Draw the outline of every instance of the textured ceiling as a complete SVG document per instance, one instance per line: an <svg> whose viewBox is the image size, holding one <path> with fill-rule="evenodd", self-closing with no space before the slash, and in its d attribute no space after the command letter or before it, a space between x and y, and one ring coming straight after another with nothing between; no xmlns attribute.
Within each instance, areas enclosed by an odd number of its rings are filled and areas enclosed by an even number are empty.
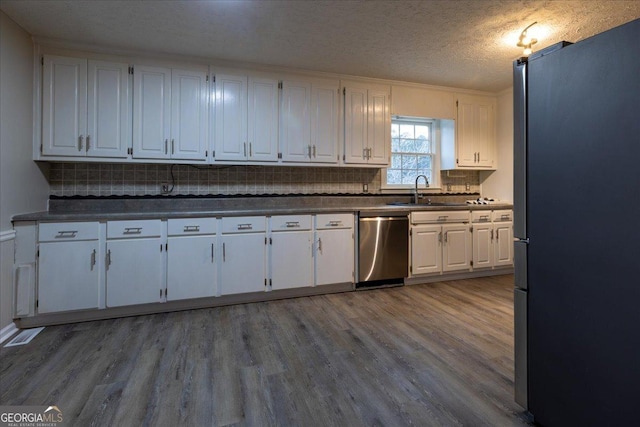
<svg viewBox="0 0 640 427"><path fill-rule="evenodd" d="M407 81L496 92L511 86L511 62L522 53L515 45L519 32L534 21L539 22L531 31L538 31L536 50L562 40L575 42L640 17L640 1L495 1L491 0L403 1L168 1L151 0L117 1L89 0L62 1L0 0L0 8L31 35L118 48L185 55Z"/></svg>

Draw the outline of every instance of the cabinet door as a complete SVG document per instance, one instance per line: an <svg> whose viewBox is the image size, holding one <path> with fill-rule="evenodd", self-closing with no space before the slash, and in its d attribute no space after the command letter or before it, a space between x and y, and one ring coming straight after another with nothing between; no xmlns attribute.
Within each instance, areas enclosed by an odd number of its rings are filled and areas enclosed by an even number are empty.
<svg viewBox="0 0 640 427"><path fill-rule="evenodd" d="M342 229L338 230L321 230L317 231L317 238L314 246L315 252L315 285L321 285L340 283L353 282L355 265L354 258L354 238L352 229Z"/></svg>
<svg viewBox="0 0 640 427"><path fill-rule="evenodd" d="M219 286L221 295L266 291L266 246L264 233L246 233L248 234L228 235L222 235L222 256L220 282Z"/></svg>
<svg viewBox="0 0 640 427"><path fill-rule="evenodd" d="M278 84L277 80L257 78L249 78L248 101L248 159L252 161L278 161Z"/></svg>
<svg viewBox="0 0 640 427"><path fill-rule="evenodd" d="M281 109L281 128L280 135L282 155L282 161L307 162L312 160L311 139L311 120L310 116L311 96L311 84L306 82L283 81Z"/></svg>
<svg viewBox="0 0 640 427"><path fill-rule="evenodd" d="M367 120L368 106L368 96L366 88L355 86L345 87L345 157L344 159L345 163L367 163L365 149L368 148L367 137L367 132L368 124Z"/></svg>
<svg viewBox="0 0 640 427"><path fill-rule="evenodd" d="M390 160L390 140L391 136L390 125L391 120L390 117L389 94L381 91L368 90L368 130L367 134L369 151L368 163L373 164L388 165Z"/></svg>
<svg viewBox="0 0 640 427"><path fill-rule="evenodd" d="M215 79L215 159L220 160L247 160L247 76L240 76L216 74Z"/></svg>
<svg viewBox="0 0 640 427"><path fill-rule="evenodd" d="M513 233L512 229L513 225L512 222L495 223L495 238L494 245L495 251L494 266L511 266L513 263Z"/></svg>
<svg viewBox="0 0 640 427"><path fill-rule="evenodd" d="M170 146L172 159L193 160L206 160L207 140L207 90L206 73L202 72L172 69L171 100L171 139Z"/></svg>
<svg viewBox="0 0 640 427"><path fill-rule="evenodd" d="M467 270L470 268L471 254L471 234L468 224L457 224L455 225L446 225L442 227L443 235L443 272L461 270Z"/></svg>
<svg viewBox="0 0 640 427"><path fill-rule="evenodd" d="M442 227L439 225L421 225L417 226L413 226L411 230L411 276L433 273L440 273L442 270Z"/></svg>
<svg viewBox="0 0 640 427"><path fill-rule="evenodd" d="M161 301L161 291L164 287L162 273L164 252L163 252L160 238L142 239L129 239L107 241L106 270L106 298L107 306L110 307L157 302Z"/></svg>
<svg viewBox="0 0 640 427"><path fill-rule="evenodd" d="M84 309L94 309L99 307L99 249L98 240L92 241L58 242L40 243L39 248L38 273L38 313L46 313Z"/></svg>
<svg viewBox="0 0 640 427"><path fill-rule="evenodd" d="M174 300L214 296L217 288L216 277L215 245L216 241L216 236L194 236L190 237L177 237L168 239L167 262L167 300Z"/></svg>
<svg viewBox="0 0 640 427"><path fill-rule="evenodd" d="M338 116L339 96L337 81L335 84L317 83L314 82L312 86L311 99L311 131L312 161L323 163L338 163Z"/></svg>
<svg viewBox="0 0 640 427"><path fill-rule="evenodd" d="M493 266L493 245L494 233L493 224L489 223L480 223L478 224L473 224L473 231L472 235L473 247L473 268L475 269L491 267Z"/></svg>
<svg viewBox="0 0 640 427"><path fill-rule="evenodd" d="M86 142L87 156L123 158L127 157L127 149L131 143L131 122L129 70L128 64L89 60L88 65L88 120Z"/></svg>
<svg viewBox="0 0 640 427"><path fill-rule="evenodd" d="M488 99L484 100L480 100L476 106L475 129L475 144L477 153L477 164L481 167L494 167L495 126L495 103L491 100Z"/></svg>
<svg viewBox="0 0 640 427"><path fill-rule="evenodd" d="M160 159L169 158L169 147L171 116L171 69L145 66L136 66L134 72L134 97L133 134L133 158L140 158Z"/></svg>
<svg viewBox="0 0 640 427"><path fill-rule="evenodd" d="M43 89L42 100L43 104L42 119L42 154L47 155L70 156L85 156L86 152L87 104L87 60L84 59L45 55L43 66Z"/></svg>
<svg viewBox="0 0 640 427"><path fill-rule="evenodd" d="M468 166L470 167L477 166L476 159L476 147L474 143L475 131L475 105L472 100L464 97L459 97L458 101L457 110L458 117L457 124L457 135L456 139L457 149L457 160L458 166Z"/></svg>
<svg viewBox="0 0 640 427"><path fill-rule="evenodd" d="M311 231L292 232L280 232L272 234L270 249L271 253L271 282L272 290L284 289L298 287L313 286L313 262L311 248L313 235Z"/></svg>

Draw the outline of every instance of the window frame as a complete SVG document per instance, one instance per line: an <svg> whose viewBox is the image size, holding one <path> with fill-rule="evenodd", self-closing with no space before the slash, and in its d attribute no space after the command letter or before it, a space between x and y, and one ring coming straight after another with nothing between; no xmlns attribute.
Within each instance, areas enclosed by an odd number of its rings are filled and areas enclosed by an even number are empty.
<svg viewBox="0 0 640 427"><path fill-rule="evenodd" d="M440 177L441 165L440 159L441 133L441 129L440 120L431 118L403 116L392 116L391 124L402 122L405 124L425 124L427 123L431 125L431 141L432 149L430 154L432 157L431 167L432 173L432 179L429 183L429 187L425 187L421 179L418 188L422 190L439 190L441 183ZM390 166L381 169L381 190L384 192L409 192L415 190L415 184L387 184L387 172ZM390 158L390 162L392 161L393 151L391 151ZM392 146L391 142L390 151Z"/></svg>

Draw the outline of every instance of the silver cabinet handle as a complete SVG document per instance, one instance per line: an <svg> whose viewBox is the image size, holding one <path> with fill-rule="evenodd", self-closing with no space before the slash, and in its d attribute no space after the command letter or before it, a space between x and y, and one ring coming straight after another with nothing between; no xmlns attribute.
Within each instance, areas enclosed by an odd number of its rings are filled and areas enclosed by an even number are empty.
<svg viewBox="0 0 640 427"><path fill-rule="evenodd" d="M289 228L298 228L300 227L300 223L297 221L294 221L290 222L286 222L286 227Z"/></svg>
<svg viewBox="0 0 640 427"><path fill-rule="evenodd" d="M312 155L311 146L312 145L308 145L308 156L310 159Z"/></svg>
<svg viewBox="0 0 640 427"><path fill-rule="evenodd" d="M164 146L165 155L168 154L168 139L165 139Z"/></svg>
<svg viewBox="0 0 640 427"><path fill-rule="evenodd" d="M244 149L244 155L246 158L247 154L247 143L245 142L243 143Z"/></svg>
<svg viewBox="0 0 640 427"><path fill-rule="evenodd" d="M91 254L91 271L93 271L93 267L95 266L96 262L96 250L94 249Z"/></svg>
<svg viewBox="0 0 640 427"><path fill-rule="evenodd" d="M332 227L336 227L342 225L342 221L340 220L336 221L329 221L329 226Z"/></svg>
<svg viewBox="0 0 640 427"><path fill-rule="evenodd" d="M173 139L171 139L171 154L173 155L175 151L175 140Z"/></svg>
<svg viewBox="0 0 640 427"><path fill-rule="evenodd" d="M367 148L363 148L363 159L367 159Z"/></svg>
<svg viewBox="0 0 640 427"><path fill-rule="evenodd" d="M227 261L226 260L226 249L224 241L223 243L223 247L222 245L223 253L223 262Z"/></svg>
<svg viewBox="0 0 640 427"><path fill-rule="evenodd" d="M448 232L445 232L444 235L444 242L447 243L448 241Z"/></svg>
<svg viewBox="0 0 640 427"><path fill-rule="evenodd" d="M446 221L448 217L448 215L440 215L437 220L440 221Z"/></svg>
<svg viewBox="0 0 640 427"><path fill-rule="evenodd" d="M212 242L211 247L211 262L214 263L214 245Z"/></svg>
<svg viewBox="0 0 640 427"><path fill-rule="evenodd" d="M237 227L238 230L251 230L252 228L252 224L248 223L249 224L238 224Z"/></svg>
<svg viewBox="0 0 640 427"><path fill-rule="evenodd" d="M86 151L88 152L90 148L90 135L87 135L86 138Z"/></svg>
<svg viewBox="0 0 640 427"><path fill-rule="evenodd" d="M316 158L316 146L314 143L313 148L313 158Z"/></svg>
<svg viewBox="0 0 640 427"><path fill-rule="evenodd" d="M83 147L83 139L84 139L83 135L79 135L78 142L78 151L82 151Z"/></svg>
<svg viewBox="0 0 640 427"><path fill-rule="evenodd" d="M253 143L249 142L249 157L252 157L252 144Z"/></svg>
<svg viewBox="0 0 640 427"><path fill-rule="evenodd" d="M130 228L125 228L123 234L141 234L142 230L142 228L140 227L132 227Z"/></svg>
<svg viewBox="0 0 640 427"><path fill-rule="evenodd" d="M183 232L199 232L200 230L199 225L186 225L188 226L184 226Z"/></svg>
<svg viewBox="0 0 640 427"><path fill-rule="evenodd" d="M502 220L510 220L511 217L510 214L502 214L501 217Z"/></svg>
<svg viewBox="0 0 640 427"><path fill-rule="evenodd" d="M499 240L499 234L497 230L495 233L496 242L500 241Z"/></svg>
<svg viewBox="0 0 640 427"><path fill-rule="evenodd" d="M111 265L111 252L109 249L107 252L105 261L106 265L106 269L108 270L110 265Z"/></svg>
<svg viewBox="0 0 640 427"><path fill-rule="evenodd" d="M77 230L70 230L66 231L59 231L55 238L75 238L78 232Z"/></svg>
<svg viewBox="0 0 640 427"><path fill-rule="evenodd" d="M442 232L439 232L438 235L438 242L441 243L442 241Z"/></svg>
<svg viewBox="0 0 640 427"><path fill-rule="evenodd" d="M494 231L492 228L490 235L490 238L493 242L494 236Z"/></svg>
<svg viewBox="0 0 640 427"><path fill-rule="evenodd" d="M320 237L318 240L318 249L321 253L322 251L322 242Z"/></svg>

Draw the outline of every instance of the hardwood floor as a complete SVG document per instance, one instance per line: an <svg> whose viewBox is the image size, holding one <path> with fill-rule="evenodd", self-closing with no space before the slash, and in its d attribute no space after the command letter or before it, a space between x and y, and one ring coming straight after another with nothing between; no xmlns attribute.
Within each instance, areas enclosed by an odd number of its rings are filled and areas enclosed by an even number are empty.
<svg viewBox="0 0 640 427"><path fill-rule="evenodd" d="M501 276L319 296L48 327L28 345L0 349L0 405L57 405L71 425L159 426L264 425L370 426L436 425L499 426L528 425L520 407L513 402L513 275Z"/></svg>

